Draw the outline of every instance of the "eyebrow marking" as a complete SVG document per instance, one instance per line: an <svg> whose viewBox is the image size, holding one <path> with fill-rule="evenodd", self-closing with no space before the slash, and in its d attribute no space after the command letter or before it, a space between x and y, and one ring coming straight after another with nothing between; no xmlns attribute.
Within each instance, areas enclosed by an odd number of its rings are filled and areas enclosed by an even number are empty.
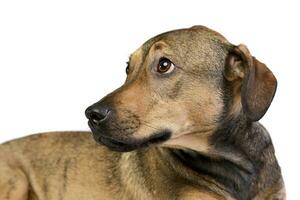
<svg viewBox="0 0 300 200"><path fill-rule="evenodd" d="M154 50L161 50L162 49L164 45L163 46L162 42L159 41L159 42L154 43Z"/></svg>

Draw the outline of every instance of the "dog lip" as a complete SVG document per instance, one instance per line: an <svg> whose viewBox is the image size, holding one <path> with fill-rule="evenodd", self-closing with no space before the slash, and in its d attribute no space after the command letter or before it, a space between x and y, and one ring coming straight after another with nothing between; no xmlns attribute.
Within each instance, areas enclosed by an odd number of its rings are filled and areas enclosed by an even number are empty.
<svg viewBox="0 0 300 200"><path fill-rule="evenodd" d="M120 142L111 138L106 137L102 136L100 137L99 137L97 141L103 144L112 148L123 147L125 147L129 145L123 142Z"/></svg>
<svg viewBox="0 0 300 200"><path fill-rule="evenodd" d="M120 141L120 140L105 136L101 135L97 138L95 138L96 141L106 146L110 149L114 151L123 152L127 152L132 151L138 149L147 147L153 144L158 144L164 142L170 138L171 136L171 131L165 130L159 132L154 134L148 138L142 139L131 139L127 141Z"/></svg>

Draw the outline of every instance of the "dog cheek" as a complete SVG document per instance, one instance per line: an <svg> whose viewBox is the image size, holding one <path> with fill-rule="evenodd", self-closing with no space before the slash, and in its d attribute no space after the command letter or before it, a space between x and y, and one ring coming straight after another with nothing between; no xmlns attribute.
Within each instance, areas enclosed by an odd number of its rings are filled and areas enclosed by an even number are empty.
<svg viewBox="0 0 300 200"><path fill-rule="evenodd" d="M191 121L188 114L187 110L182 104L177 102L173 103L168 102L170 103L166 104L161 104L156 107L156 109L154 108L147 118L145 120L150 124L147 124L151 126L155 129L162 129L162 130L166 129L171 131L172 135L177 134L188 129L191 125Z"/></svg>

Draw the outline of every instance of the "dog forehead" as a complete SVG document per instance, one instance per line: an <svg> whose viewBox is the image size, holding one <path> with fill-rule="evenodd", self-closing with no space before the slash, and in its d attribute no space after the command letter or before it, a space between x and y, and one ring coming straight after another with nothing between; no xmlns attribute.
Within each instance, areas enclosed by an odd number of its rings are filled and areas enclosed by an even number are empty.
<svg viewBox="0 0 300 200"><path fill-rule="evenodd" d="M205 45L205 43L209 43L210 41L217 42L221 44L227 44L229 43L225 37L219 33L215 31L204 26L192 26L194 27L183 29L179 29L171 31L166 32L158 35L150 39L143 44L143 47L144 51L149 51L149 50L156 42L163 41L165 42L172 47L172 46L176 46L180 45L183 49L186 45L190 45L191 43L196 44L200 44Z"/></svg>
<svg viewBox="0 0 300 200"><path fill-rule="evenodd" d="M178 53L183 53L189 51L189 52L197 50L198 51L206 51L210 49L214 46L218 45L226 48L231 45L224 36L217 32L213 30L203 26L195 26L185 29L179 29L171 31L166 32L158 35L148 40L137 50L132 54L135 57L145 58L151 49L158 50L163 49L159 47L164 47L179 51ZM161 45L159 44L164 43L168 45ZM154 45L158 48L153 48Z"/></svg>

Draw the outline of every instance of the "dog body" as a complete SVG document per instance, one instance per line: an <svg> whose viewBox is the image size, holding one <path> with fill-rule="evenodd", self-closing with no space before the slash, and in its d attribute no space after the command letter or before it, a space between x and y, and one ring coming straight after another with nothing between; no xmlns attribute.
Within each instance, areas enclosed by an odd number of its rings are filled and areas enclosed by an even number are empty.
<svg viewBox="0 0 300 200"><path fill-rule="evenodd" d="M184 171L185 167L180 167L181 163L175 164L169 152L163 151L159 148L154 148L125 153L121 154L117 152L110 151L103 147L95 144L90 133L85 133L76 132L72 133L53 133L36 135L8 143L1 147L1 192L0 199L6 200L27 199L54 200L97 199L199 199L200 196L204 199L219 199L217 195L204 189L212 184L208 182L203 185L194 185L195 181L194 173L188 170ZM191 180L183 178L188 176L191 174ZM176 171L180 171L184 176L180 176ZM222 192L219 188L215 188L215 190Z"/></svg>
<svg viewBox="0 0 300 200"><path fill-rule="evenodd" d="M1 146L1 163L0 167L1 175L0 187L1 191L0 195L0 199L6 200L35 200L33 199L45 200L106 199L202 199L206 200L215 199L236 199L230 193L225 186L217 182L212 178L204 174L197 173L182 162L167 148L159 148L155 147L124 153L111 151L104 147L95 144L90 133L86 132L60 132L52 133L40 134L9 142ZM268 190L259 192L254 199L273 199L279 198L282 188L282 180L279 179L272 184ZM269 173L272 178L272 172L262 172ZM226 178L226 172L222 172Z"/></svg>
<svg viewBox="0 0 300 200"><path fill-rule="evenodd" d="M270 69L253 57L244 45L233 46L221 35L205 27L199 26L165 33L149 40L131 56L126 71L128 75L124 85L98 102L89 107L86 112L92 132L60 132L34 135L5 143L0 146L0 199L14 200L95 199L202 199L208 200L219 199L286 199L283 181L270 136L263 126L257 122L265 113L270 105L276 89L276 80Z"/></svg>

